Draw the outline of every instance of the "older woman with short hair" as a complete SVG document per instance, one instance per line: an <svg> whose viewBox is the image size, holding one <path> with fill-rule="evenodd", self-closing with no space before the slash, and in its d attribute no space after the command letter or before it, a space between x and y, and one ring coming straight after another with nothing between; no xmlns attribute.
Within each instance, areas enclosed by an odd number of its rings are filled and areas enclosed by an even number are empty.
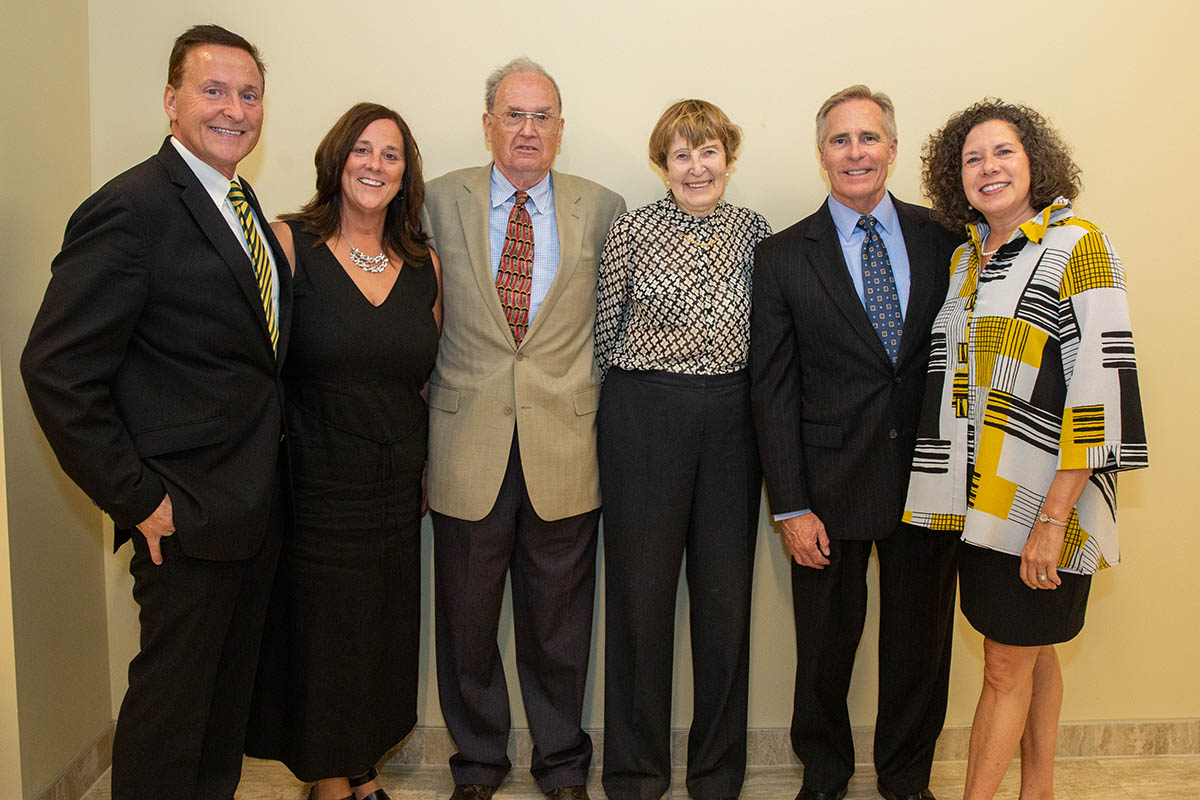
<svg viewBox="0 0 1200 800"><path fill-rule="evenodd" d="M1079 170L1058 134L1034 110L988 98L953 116L925 145L923 180L935 217L950 229L965 227L969 239L954 254L948 296L934 326L924 417L920 423L904 520L960 535L959 576L961 607L970 624L984 635L984 683L972 730L964 800L992 799L1019 743L1022 760L1021 798L1052 798L1055 741L1062 696L1062 675L1053 645L1073 638L1082 629L1092 573L1119 562L1116 531L1116 472L1148 465L1122 263L1105 234L1095 225L1074 215L1070 201L1079 193Z"/></svg>
<svg viewBox="0 0 1200 800"><path fill-rule="evenodd" d="M650 138L650 158L662 172L668 191L664 198L618 217L610 233L599 266L595 356L604 375L598 422L600 474L604 518L606 595L604 790L612 800L658 797L668 790L671 775L670 720L675 603L681 564L686 553L694 675L694 714L688 749L687 788L693 798L736 798L745 779L750 600L761 478L750 408L747 366L753 249L771 230L761 214L723 202L723 196L742 133L718 107L699 99L674 102L661 116Z"/></svg>

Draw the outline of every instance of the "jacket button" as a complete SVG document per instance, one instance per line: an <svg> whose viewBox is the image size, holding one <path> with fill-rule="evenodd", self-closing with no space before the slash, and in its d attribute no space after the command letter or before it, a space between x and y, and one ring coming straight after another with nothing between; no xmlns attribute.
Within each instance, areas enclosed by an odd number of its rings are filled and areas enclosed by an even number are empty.
<svg viewBox="0 0 1200 800"><path fill-rule="evenodd" d="M510 415L514 412L513 411L512 407L506 405L503 410L504 414L506 415Z"/></svg>
<svg viewBox="0 0 1200 800"><path fill-rule="evenodd" d="M903 379L899 376L895 376L893 380L894 384L901 384Z"/></svg>
<svg viewBox="0 0 1200 800"><path fill-rule="evenodd" d="M895 429L890 429L888 435L890 439L894 439L898 438L898 431Z"/></svg>
<svg viewBox="0 0 1200 800"><path fill-rule="evenodd" d="M522 361L524 358L523 352L519 351L517 351L516 356L515 356L517 361Z"/></svg>

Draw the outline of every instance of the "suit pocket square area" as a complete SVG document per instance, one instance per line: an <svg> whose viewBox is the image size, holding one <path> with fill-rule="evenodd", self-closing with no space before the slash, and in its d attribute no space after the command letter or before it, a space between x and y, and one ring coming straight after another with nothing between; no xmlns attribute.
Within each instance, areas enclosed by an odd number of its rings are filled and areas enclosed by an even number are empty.
<svg viewBox="0 0 1200 800"><path fill-rule="evenodd" d="M594 414L598 411L599 406L600 392L599 388L595 387L574 393L573 398L575 413L579 416Z"/></svg>
<svg viewBox="0 0 1200 800"><path fill-rule="evenodd" d="M228 419L224 414L212 417L184 423L159 426L131 434L139 457L145 458L190 450L220 443L229 437Z"/></svg>
<svg viewBox="0 0 1200 800"><path fill-rule="evenodd" d="M460 390L440 386L430 382L428 396L428 404L431 409L435 409L449 413L456 413L459 408Z"/></svg>
<svg viewBox="0 0 1200 800"><path fill-rule="evenodd" d="M843 431L841 426L837 425L825 424L806 421L802 421L802 438L805 445L829 448L840 448L843 443Z"/></svg>

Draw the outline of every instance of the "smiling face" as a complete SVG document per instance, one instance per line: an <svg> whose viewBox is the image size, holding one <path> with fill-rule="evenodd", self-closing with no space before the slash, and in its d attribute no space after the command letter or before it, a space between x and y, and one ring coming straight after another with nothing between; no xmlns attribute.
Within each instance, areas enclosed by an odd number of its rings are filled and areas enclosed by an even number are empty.
<svg viewBox="0 0 1200 800"><path fill-rule="evenodd" d="M666 175L672 195L680 208L694 216L702 217L712 212L722 197L726 182L727 159L724 148L720 141L711 139L694 148L677 132L666 153Z"/></svg>
<svg viewBox="0 0 1200 800"><path fill-rule="evenodd" d="M541 74L529 72L516 72L506 76L498 85L492 109L483 116L484 137L490 145L495 165L514 187L520 190L527 190L542 180L551 168L561 142L563 123L555 89L549 80ZM552 115L555 120L548 131L538 130L532 119L525 119L519 128L510 128L500 123L503 116L512 112L531 112Z"/></svg>
<svg viewBox="0 0 1200 800"><path fill-rule="evenodd" d="M192 153L230 179L234 177L238 163L254 149L260 134L263 117L263 79L252 56L240 48L209 44L195 47L187 54L179 86L167 85L164 94L164 107L171 122L171 134Z"/></svg>
<svg viewBox="0 0 1200 800"><path fill-rule="evenodd" d="M340 185L344 207L363 213L385 213L387 207L401 189L405 171L404 142L400 129L392 119L376 119L365 127L354 144L343 168Z"/></svg>
<svg viewBox="0 0 1200 800"><path fill-rule="evenodd" d="M968 203L983 214L992 229L1009 232L1036 214L1030 202L1030 164L1017 130L1005 120L990 120L977 125L968 132L962 151L962 184Z"/></svg>
<svg viewBox="0 0 1200 800"><path fill-rule="evenodd" d="M835 199L861 214L867 214L874 210L884 195L888 169L895 159L897 151L897 141L886 137L883 111L874 101L867 99L852 99L839 104L829 111L826 119L824 140L820 144L820 162L829 177L831 193Z"/></svg>

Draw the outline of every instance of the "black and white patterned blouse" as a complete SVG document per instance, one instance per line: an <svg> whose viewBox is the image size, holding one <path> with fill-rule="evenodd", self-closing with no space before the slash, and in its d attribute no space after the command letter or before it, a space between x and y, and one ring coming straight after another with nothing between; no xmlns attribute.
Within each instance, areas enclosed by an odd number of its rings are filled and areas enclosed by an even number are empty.
<svg viewBox="0 0 1200 800"><path fill-rule="evenodd" d="M754 246L773 232L764 217L751 210L720 202L707 217L694 217L679 208L670 194L665 198L621 215L613 224L602 253L598 274L595 355L602 374L612 365L627 370L660 370L678 373L707 375L728 374L746 367L748 352Z"/></svg>

